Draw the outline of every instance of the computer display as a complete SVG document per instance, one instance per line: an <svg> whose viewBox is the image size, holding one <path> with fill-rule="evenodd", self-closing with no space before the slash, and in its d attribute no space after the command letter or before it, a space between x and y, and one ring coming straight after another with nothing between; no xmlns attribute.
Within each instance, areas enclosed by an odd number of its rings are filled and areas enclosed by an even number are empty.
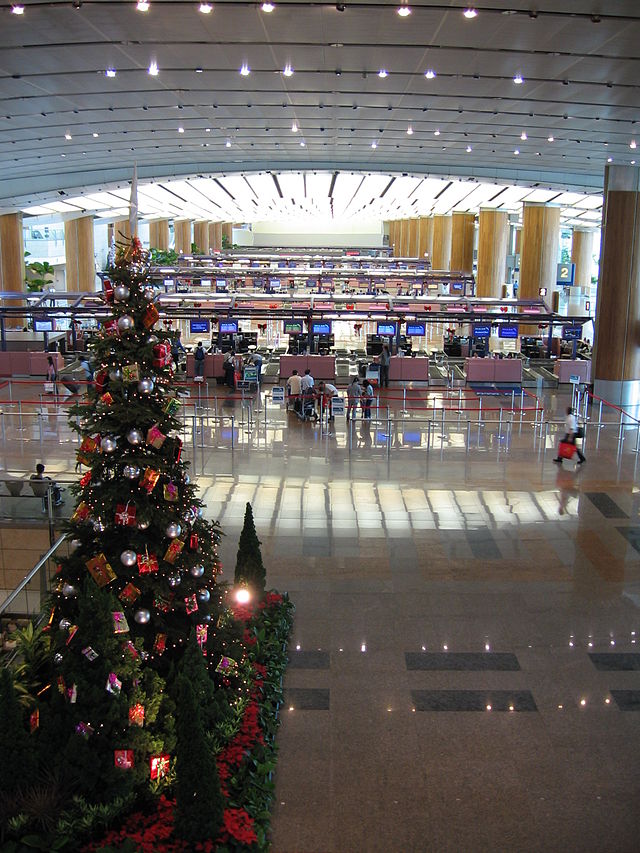
<svg viewBox="0 0 640 853"><path fill-rule="evenodd" d="M426 327L424 323L407 323L406 330L407 336L424 336L426 332Z"/></svg>
<svg viewBox="0 0 640 853"><path fill-rule="evenodd" d="M489 338L491 333L491 324L473 324L473 338Z"/></svg>
<svg viewBox="0 0 640 853"><path fill-rule="evenodd" d="M300 320L284 320L283 325L283 330L284 334L296 335L302 334L303 328L303 322Z"/></svg>
<svg viewBox="0 0 640 853"><path fill-rule="evenodd" d="M39 332L54 332L54 321L51 319L34 319L34 331Z"/></svg>
<svg viewBox="0 0 640 853"><path fill-rule="evenodd" d="M396 323L377 323L377 334L380 336L396 336Z"/></svg>
<svg viewBox="0 0 640 853"><path fill-rule="evenodd" d="M330 321L312 321L312 334L322 335L322 334L326 335L331 334L331 329L332 329Z"/></svg>
<svg viewBox="0 0 640 853"><path fill-rule="evenodd" d="M498 329L498 334L499 338L510 339L518 339L519 329L518 325L500 325Z"/></svg>
<svg viewBox="0 0 640 853"><path fill-rule="evenodd" d="M210 320L206 319L191 319L190 322L190 334L208 334L210 331Z"/></svg>
<svg viewBox="0 0 640 853"><path fill-rule="evenodd" d="M238 321L221 321L219 324L219 330L221 334L234 334L238 333Z"/></svg>

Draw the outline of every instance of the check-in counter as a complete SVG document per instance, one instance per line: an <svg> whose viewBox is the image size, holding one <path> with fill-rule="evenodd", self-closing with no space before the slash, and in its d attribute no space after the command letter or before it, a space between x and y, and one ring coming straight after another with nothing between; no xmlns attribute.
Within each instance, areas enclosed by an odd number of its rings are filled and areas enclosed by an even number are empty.
<svg viewBox="0 0 640 853"><path fill-rule="evenodd" d="M225 374L223 368L224 354L218 353L214 354L209 354L205 355L204 370L203 374L205 378L224 378ZM193 378L195 374L194 365L194 356L191 354L187 354L187 377Z"/></svg>
<svg viewBox="0 0 640 853"><path fill-rule="evenodd" d="M522 359L467 358L465 362L466 383L500 383L521 384L522 380Z"/></svg>
<svg viewBox="0 0 640 853"><path fill-rule="evenodd" d="M288 379L295 368L302 377L307 369L309 369L314 380L335 380L335 356L305 355L284 355L280 357L280 375L281 379Z"/></svg>
<svg viewBox="0 0 640 853"><path fill-rule="evenodd" d="M401 382L423 382L428 383L429 377L429 362L428 358L422 357L417 358L392 356L390 360L389 369L389 380Z"/></svg>
<svg viewBox="0 0 640 853"><path fill-rule="evenodd" d="M566 383L570 382L572 376L578 376L581 383L589 383L591 374L591 360L583 360L559 359L554 365L554 373L558 379L558 383Z"/></svg>
<svg viewBox="0 0 640 853"><path fill-rule="evenodd" d="M37 352L12 351L8 352L0 352L0 376L22 376L45 377L47 372L48 364L48 356L52 357L58 375L64 366L63 356L58 352Z"/></svg>

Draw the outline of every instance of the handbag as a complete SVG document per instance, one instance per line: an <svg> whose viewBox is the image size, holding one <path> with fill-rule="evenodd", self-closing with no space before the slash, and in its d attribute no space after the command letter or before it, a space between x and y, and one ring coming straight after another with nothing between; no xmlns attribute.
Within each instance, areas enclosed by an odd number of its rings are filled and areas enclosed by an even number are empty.
<svg viewBox="0 0 640 853"><path fill-rule="evenodd" d="M55 391L55 386L53 382L45 382L44 385L44 393L49 394L53 394Z"/></svg>

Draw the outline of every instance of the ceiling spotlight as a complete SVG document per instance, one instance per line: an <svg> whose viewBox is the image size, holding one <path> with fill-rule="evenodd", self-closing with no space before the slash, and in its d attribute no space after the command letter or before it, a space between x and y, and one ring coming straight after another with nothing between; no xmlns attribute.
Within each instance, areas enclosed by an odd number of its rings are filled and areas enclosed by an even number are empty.
<svg viewBox="0 0 640 853"><path fill-rule="evenodd" d="M93 138L98 138L99 136L100 135L96 132L93 132L92 134Z"/></svg>
<svg viewBox="0 0 640 853"><path fill-rule="evenodd" d="M472 19L476 17L478 13L477 12L474 8L470 7L466 9L465 9L463 13L465 18L470 19Z"/></svg>
<svg viewBox="0 0 640 853"><path fill-rule="evenodd" d="M231 142L230 140L226 140L225 146L227 147L225 148L230 148L231 146Z"/></svg>
<svg viewBox="0 0 640 853"><path fill-rule="evenodd" d="M69 141L72 139L72 136L70 132L66 132L65 134L65 138L68 142Z"/></svg>
<svg viewBox="0 0 640 853"><path fill-rule="evenodd" d="M411 9L409 6L403 5L404 6L400 6L397 10L397 14L402 17L407 17L412 14L411 13Z"/></svg>
<svg viewBox="0 0 640 853"><path fill-rule="evenodd" d="M515 156L518 156L520 153L521 152L517 149L515 149L513 153L514 153Z"/></svg>
<svg viewBox="0 0 640 853"><path fill-rule="evenodd" d="M553 136L552 135L548 137L547 140L549 143L553 143L555 141Z"/></svg>
<svg viewBox="0 0 640 853"><path fill-rule="evenodd" d="M205 131L206 133L210 133L211 132L211 128L206 128Z"/></svg>
<svg viewBox="0 0 640 853"><path fill-rule="evenodd" d="M613 162L613 158L612 157L608 157L610 158L607 158L607 162L609 163Z"/></svg>
<svg viewBox="0 0 640 853"><path fill-rule="evenodd" d="M203 69L200 67L199 67L195 69L195 73L201 74L202 72L203 74Z"/></svg>
<svg viewBox="0 0 640 853"><path fill-rule="evenodd" d="M527 138L527 134L524 130L521 134L520 138L522 141L526 141L528 137Z"/></svg>
<svg viewBox="0 0 640 853"><path fill-rule="evenodd" d="M632 140L629 145L630 149L636 149L637 145L635 140Z"/></svg>
<svg viewBox="0 0 640 853"><path fill-rule="evenodd" d="M301 140L300 143L300 147L306 147L306 144L304 140Z"/></svg>
<svg viewBox="0 0 640 853"><path fill-rule="evenodd" d="M275 5L269 2L264 2L261 6L262 11L266 13L270 13L275 10Z"/></svg>
<svg viewBox="0 0 640 853"><path fill-rule="evenodd" d="M213 10L213 6L206 2L202 2L199 6L199 12L203 14L210 14Z"/></svg>
<svg viewBox="0 0 640 853"><path fill-rule="evenodd" d="M524 81L524 80L520 73L519 73L514 76L513 81L516 85L521 85Z"/></svg>
<svg viewBox="0 0 640 853"><path fill-rule="evenodd" d="M297 123L294 121L291 128L291 132L296 133L297 133L299 128L298 127Z"/></svg>
<svg viewBox="0 0 640 853"><path fill-rule="evenodd" d="M15 5L10 8L12 9L11 10L12 14L19 15L23 15L24 13L24 6L20 5Z"/></svg>
<svg viewBox="0 0 640 853"><path fill-rule="evenodd" d="M388 72L384 69L380 69L380 70L378 73L379 78L385 79L388 75Z"/></svg>
<svg viewBox="0 0 640 853"><path fill-rule="evenodd" d="M436 76L436 72L432 69L430 69L425 72L425 75L424 75L426 79L434 79Z"/></svg>
<svg viewBox="0 0 640 853"><path fill-rule="evenodd" d="M247 63L243 63L243 64L239 72L242 76L249 76L250 72L250 68L248 67Z"/></svg>
<svg viewBox="0 0 640 853"><path fill-rule="evenodd" d="M158 68L157 63L154 59L150 64L148 68L148 74L152 76L157 76L159 72Z"/></svg>
<svg viewBox="0 0 640 853"><path fill-rule="evenodd" d="M283 76L288 77L294 76L293 75L293 70L290 64L287 64L283 70Z"/></svg>
<svg viewBox="0 0 640 853"><path fill-rule="evenodd" d="M105 76L109 78L114 78L116 75L116 69L112 67L110 67L105 70Z"/></svg>
<svg viewBox="0 0 640 853"><path fill-rule="evenodd" d="M179 128L178 126L178 133L182 134L186 131L184 131L184 127L180 126Z"/></svg>
<svg viewBox="0 0 640 853"><path fill-rule="evenodd" d="M136 7L138 11L143 12L147 12L150 7L150 3L146 0L138 0Z"/></svg>
<svg viewBox="0 0 640 853"><path fill-rule="evenodd" d="M440 131L441 130L437 129L434 132L435 137L440 135Z"/></svg>
<svg viewBox="0 0 640 853"><path fill-rule="evenodd" d="M406 132L408 136L409 135L413 135L413 131L414 132L411 126L412 125L409 125Z"/></svg>
<svg viewBox="0 0 640 853"><path fill-rule="evenodd" d="M472 148L469 144L466 148L466 152L469 153L473 152L472 151Z"/></svg>
<svg viewBox="0 0 640 853"><path fill-rule="evenodd" d="M374 140L371 144L371 148L375 150L376 148L377 150L377 144Z"/></svg>

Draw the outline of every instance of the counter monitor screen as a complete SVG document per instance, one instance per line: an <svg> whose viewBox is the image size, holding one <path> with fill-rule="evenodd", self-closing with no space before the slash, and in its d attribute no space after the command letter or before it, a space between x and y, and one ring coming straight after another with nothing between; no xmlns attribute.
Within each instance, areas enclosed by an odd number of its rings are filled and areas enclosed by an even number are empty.
<svg viewBox="0 0 640 853"><path fill-rule="evenodd" d="M211 288L211 279L202 279L200 281L200 285L203 287Z"/></svg>
<svg viewBox="0 0 640 853"><path fill-rule="evenodd" d="M33 323L35 332L54 332L54 321L45 319L34 319Z"/></svg>
<svg viewBox="0 0 640 853"><path fill-rule="evenodd" d="M173 286L175 282L173 278L166 278L162 281L165 287L169 287Z"/></svg>
<svg viewBox="0 0 640 853"><path fill-rule="evenodd" d="M500 325L498 329L498 334L499 338L510 339L517 339L518 337L519 329L518 325Z"/></svg>
<svg viewBox="0 0 640 853"><path fill-rule="evenodd" d="M474 324L473 329L473 338L489 338L491 331L491 326L487 324Z"/></svg>
<svg viewBox="0 0 640 853"><path fill-rule="evenodd" d="M303 329L303 325L302 321L296 320L285 320L283 324L283 330L284 334L294 335L298 335L302 334Z"/></svg>
<svg viewBox="0 0 640 853"><path fill-rule="evenodd" d="M216 289L219 290L225 290L226 292L227 286L226 279L216 279Z"/></svg>
<svg viewBox="0 0 640 853"><path fill-rule="evenodd" d="M219 330L221 334L238 334L238 321L221 321L219 325Z"/></svg>
<svg viewBox="0 0 640 853"><path fill-rule="evenodd" d="M193 318L190 322L190 334L194 335L204 333L208 334L210 331L210 321L207 319L199 319L193 320Z"/></svg>
<svg viewBox="0 0 640 853"><path fill-rule="evenodd" d="M424 336L426 332L426 328L424 323L408 323L406 327L406 332L407 336Z"/></svg>
<svg viewBox="0 0 640 853"><path fill-rule="evenodd" d="M396 325L393 323L377 323L377 336L396 336Z"/></svg>
<svg viewBox="0 0 640 853"><path fill-rule="evenodd" d="M331 334L331 322L327 321L316 321L312 323L312 334L319 335L327 335Z"/></svg>

